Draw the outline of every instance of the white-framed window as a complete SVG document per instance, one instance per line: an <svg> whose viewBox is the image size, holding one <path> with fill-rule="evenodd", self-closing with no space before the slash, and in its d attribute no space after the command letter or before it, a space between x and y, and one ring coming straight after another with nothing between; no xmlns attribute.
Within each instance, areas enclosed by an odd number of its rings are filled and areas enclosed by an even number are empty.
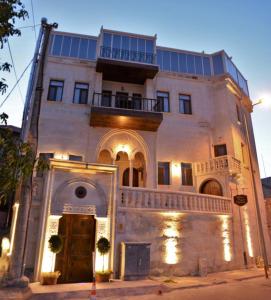
<svg viewBox="0 0 271 300"><path fill-rule="evenodd" d="M179 112L183 114L192 114L192 113L191 96L186 94L179 94Z"/></svg>
<svg viewBox="0 0 271 300"><path fill-rule="evenodd" d="M60 101L62 100L64 84L64 81L60 80L50 80L50 82L49 87L47 100L50 101Z"/></svg>
<svg viewBox="0 0 271 300"><path fill-rule="evenodd" d="M88 97L89 85L85 83L75 83L74 92L73 102L79 104L87 104L88 102Z"/></svg>

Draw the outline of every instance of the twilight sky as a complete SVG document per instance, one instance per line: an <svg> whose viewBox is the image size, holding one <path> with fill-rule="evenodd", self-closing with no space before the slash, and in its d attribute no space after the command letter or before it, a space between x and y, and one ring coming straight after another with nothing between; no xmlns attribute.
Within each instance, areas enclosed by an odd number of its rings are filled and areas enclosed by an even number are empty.
<svg viewBox="0 0 271 300"><path fill-rule="evenodd" d="M271 176L271 37L271 1L267 0L204 0L169 0L165 1L155 0L110 0L45 0L32 0L33 4L35 24L39 24L42 17L46 17L49 22L57 22L59 26L58 30L63 31L94 35L98 35L101 25L105 28L150 35L157 33L157 44L173 48L210 53L223 49L230 55L237 66L248 81L251 99L255 101L260 98L265 97L266 103L255 107L253 115L253 122L259 161L262 177ZM31 28L21 29L23 36L10 39L10 46L14 61L18 78L30 61L33 55L35 44L35 31ZM9 124L21 126L22 111L29 74L28 70L20 82L20 91L17 87L0 110L9 114ZM33 26L33 16L31 6L31 0L23 0L29 13L29 20L18 22L18 26ZM5 74L9 87L8 93L0 96L0 105L16 82L14 71L9 74ZM0 61L11 61L7 47L0 51ZM40 26L36 26L36 36Z"/></svg>

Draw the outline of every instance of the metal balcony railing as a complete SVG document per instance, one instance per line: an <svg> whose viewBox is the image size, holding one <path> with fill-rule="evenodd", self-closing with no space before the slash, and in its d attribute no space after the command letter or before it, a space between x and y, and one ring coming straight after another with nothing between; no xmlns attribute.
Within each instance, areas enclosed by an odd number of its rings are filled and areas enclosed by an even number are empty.
<svg viewBox="0 0 271 300"><path fill-rule="evenodd" d="M151 53L123 49L107 47L105 46L101 46L100 49L100 57L105 58L109 58L119 60L132 61L150 64L155 64L155 54Z"/></svg>
<svg viewBox="0 0 271 300"><path fill-rule="evenodd" d="M119 94L113 95L110 93L94 93L92 103L93 106L102 107L112 108L125 109L141 111L150 112L161 112L165 111L164 98L156 99L144 98L139 96L117 95Z"/></svg>

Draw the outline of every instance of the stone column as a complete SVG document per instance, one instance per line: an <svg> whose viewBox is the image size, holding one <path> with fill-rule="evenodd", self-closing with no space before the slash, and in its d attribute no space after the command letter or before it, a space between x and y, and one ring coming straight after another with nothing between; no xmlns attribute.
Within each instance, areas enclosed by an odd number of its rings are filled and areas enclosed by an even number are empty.
<svg viewBox="0 0 271 300"><path fill-rule="evenodd" d="M133 187L133 160L131 160L133 159L129 160L129 186L132 187Z"/></svg>

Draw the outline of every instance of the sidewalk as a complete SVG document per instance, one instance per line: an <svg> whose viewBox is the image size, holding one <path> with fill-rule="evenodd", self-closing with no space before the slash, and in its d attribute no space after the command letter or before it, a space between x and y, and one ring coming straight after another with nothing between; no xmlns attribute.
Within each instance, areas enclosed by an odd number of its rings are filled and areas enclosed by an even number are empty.
<svg viewBox="0 0 271 300"><path fill-rule="evenodd" d="M150 279L137 281L123 281L115 280L109 283L97 283L97 299L102 299L108 297L117 297L121 299L122 296L140 295L165 293L180 289L198 288L221 284L225 284L230 282L246 280L259 277L264 277L264 273L263 269L254 268L247 270L239 270L215 273L210 274L206 277L174 277L170 278L166 277L151 277ZM44 300L71 299L89 299L90 295L91 283L62 284L51 286L43 286L38 283L30 283L31 297L24 297L18 295L18 298L14 298L16 292L9 290L10 296L9 298L8 290L0 290L0 299L25 299L36 300L40 299Z"/></svg>

